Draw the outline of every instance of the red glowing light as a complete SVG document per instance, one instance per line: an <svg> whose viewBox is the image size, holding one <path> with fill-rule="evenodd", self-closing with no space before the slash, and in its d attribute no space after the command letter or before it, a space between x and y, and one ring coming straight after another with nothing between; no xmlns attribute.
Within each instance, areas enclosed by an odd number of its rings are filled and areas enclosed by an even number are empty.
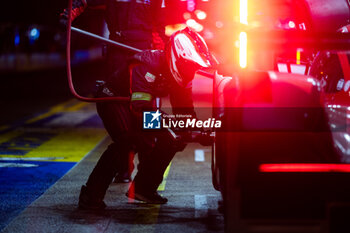
<svg viewBox="0 0 350 233"><path fill-rule="evenodd" d="M261 172L339 172L346 173L350 172L350 164L322 164L300 163L296 163L294 164L264 164L260 165L259 170Z"/></svg>

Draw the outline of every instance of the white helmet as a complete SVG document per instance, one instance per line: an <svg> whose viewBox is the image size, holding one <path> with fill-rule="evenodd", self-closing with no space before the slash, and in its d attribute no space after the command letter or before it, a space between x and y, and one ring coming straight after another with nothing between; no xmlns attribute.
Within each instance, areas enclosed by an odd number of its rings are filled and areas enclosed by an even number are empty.
<svg viewBox="0 0 350 233"><path fill-rule="evenodd" d="M345 33L349 33L350 31L350 24L347 25L342 27L343 28L338 29L338 32Z"/></svg>
<svg viewBox="0 0 350 233"><path fill-rule="evenodd" d="M197 33L186 27L185 29L175 32L171 37L167 45L166 50L166 59L173 77L178 84L183 87L186 87L192 80L196 71L201 68L208 68L216 66L218 63L214 56L210 53L206 44L203 38Z"/></svg>

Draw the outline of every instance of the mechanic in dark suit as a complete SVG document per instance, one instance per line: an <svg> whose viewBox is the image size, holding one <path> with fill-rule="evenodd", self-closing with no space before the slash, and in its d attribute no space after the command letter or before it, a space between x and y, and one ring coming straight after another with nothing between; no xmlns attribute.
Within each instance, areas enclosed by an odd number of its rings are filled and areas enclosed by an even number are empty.
<svg viewBox="0 0 350 233"><path fill-rule="evenodd" d="M131 138L137 149L139 160L138 171L127 193L127 197L148 203L163 204L168 200L157 193L157 189L163 179L163 174L176 152L183 150L186 145L182 140L178 140L167 128L150 130L144 128L144 112L153 112L153 117L157 117L158 110L156 102L156 97L161 97L169 95L173 114L191 115L191 117L196 117L193 104L192 95L192 81L197 70L204 67L212 67L216 65L216 60L209 52L204 40L199 35L188 28L186 28L173 34L167 44L165 50L147 50L132 57L140 63L132 69L131 88L132 93L130 104L134 128L130 132Z"/></svg>
<svg viewBox="0 0 350 233"><path fill-rule="evenodd" d="M197 38L197 34L187 29L181 33L186 37L184 47L177 48L174 43L181 44L182 40L174 36L167 47L166 54L161 50L146 51L133 57L142 63L132 69L132 92L130 94L129 79L123 79L127 74L121 75L123 71L127 71L128 65L127 61L129 56L116 51L109 60L112 66L119 65L125 65L125 69L116 69L115 76L107 80L107 85L103 89L103 93L109 96L131 96L131 104L112 103L118 107L107 107L110 103L97 104L97 109L102 119L107 119L111 125L112 133L107 129L114 141L102 155L90 176L86 184L82 187L79 199L79 207L85 209L102 209L106 206L103 200L108 187L119 168L115 164L120 162L120 158L132 149L136 149L139 159L138 172L127 194L128 197L148 203L164 204L168 200L157 193L157 188L162 181L164 172L176 152L184 148L184 144L176 140L168 131L162 130L145 132L142 128L142 111L150 111L155 110L155 97L170 93L171 102L173 106L187 107L185 113L194 115L191 88L191 84L195 71L202 66L206 66L212 62L205 57L197 56L201 61L190 58L194 54L198 55L200 51L209 58L206 45L199 48L195 44L185 51L179 51L180 48L185 48L188 42L193 43L190 38L195 37L198 44L203 43L203 39ZM119 33L111 33L111 38L142 49L151 41L151 32L146 36L144 29L151 29L147 23L140 33L132 27L128 30L119 25L116 30L116 25L109 26L110 31L115 31ZM148 1L141 1L131 2L124 0L119 3L138 4L146 4L138 10L137 15L129 12L134 17L138 18L141 10L147 9L147 4L153 5ZM118 0L106 5L113 10ZM111 16L116 17L111 14L107 21L111 23ZM140 37L146 40L136 41ZM135 42L126 38L134 38ZM136 18L130 21L137 22ZM175 64L183 64L179 67ZM86 6L81 4L82 9ZM124 22L132 25L134 23ZM180 57L187 55L187 58ZM179 60L183 62L174 62Z"/></svg>
<svg viewBox="0 0 350 233"><path fill-rule="evenodd" d="M136 0L74 0L72 6L72 20L82 14L87 7L96 8L104 8L106 21L110 32L110 39L142 49L163 49L165 36L162 11L165 3L161 0L144 1ZM118 156L118 161L116 164L118 172L114 182L129 182L133 166L133 158L131 157L133 153L133 146L124 138L120 136L128 131L128 103L122 104L120 103L106 102L104 103L97 103L97 110L99 115L103 121L105 127L111 137L113 142L104 153L110 155L122 152L123 156ZM106 80L98 83L99 88L98 97L113 96L130 96L128 59L131 55L125 52L117 50L112 47L108 47L107 52L107 59L108 75ZM66 9L61 15L61 20L65 25L68 18L68 13ZM120 144L123 145L121 150Z"/></svg>
<svg viewBox="0 0 350 233"><path fill-rule="evenodd" d="M105 17L110 34L108 38L141 49L164 49L165 32L163 14L164 0L74 0L72 4L72 20L82 14L87 7L94 8L105 8ZM111 137L113 142L104 153L110 154L121 153L125 155L119 157L118 168L118 172L114 182L129 182L133 167L132 158L128 158L133 154L133 146L129 144L125 138L120 138L120 135L128 131L126 122L128 118L128 104L123 104L110 102L106 103L97 103L97 110L99 115L103 121L105 127ZM113 96L130 96L128 59L131 55L127 52L116 49L112 47L107 47L107 76L105 82L99 82L99 89L98 97ZM61 21L67 21L68 15L67 9L61 15ZM122 144L124 150L120 152L120 146L117 144Z"/></svg>

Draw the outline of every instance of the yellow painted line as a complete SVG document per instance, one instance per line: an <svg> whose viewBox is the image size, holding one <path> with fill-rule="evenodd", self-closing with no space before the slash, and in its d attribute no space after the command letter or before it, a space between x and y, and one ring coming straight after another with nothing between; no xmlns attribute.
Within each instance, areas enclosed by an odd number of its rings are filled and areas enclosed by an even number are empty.
<svg viewBox="0 0 350 233"><path fill-rule="evenodd" d="M0 134L0 143L3 143L10 140L15 137L21 134L21 132L15 131L11 131L9 132L4 134Z"/></svg>
<svg viewBox="0 0 350 233"><path fill-rule="evenodd" d="M71 162L78 162L98 144L106 135L106 131L103 129L70 129L70 130L62 132L48 141L24 155L1 155L0 157L13 158L20 158L24 160L41 161Z"/></svg>
<svg viewBox="0 0 350 233"><path fill-rule="evenodd" d="M77 111L83 108L89 104L90 103L83 102L79 102L79 103L72 106L66 109L66 111Z"/></svg>
<svg viewBox="0 0 350 233"><path fill-rule="evenodd" d="M158 222L159 211L161 205L159 204L155 204L151 205L147 204L148 205L144 207L146 208L137 208L135 219L129 232L132 233L142 233L155 232L156 223Z"/></svg>
<svg viewBox="0 0 350 233"><path fill-rule="evenodd" d="M8 153L0 155L0 159L5 160L17 160L44 161L67 162L78 162L98 144L107 135L105 129L101 128L77 128L71 127L69 128L54 129L53 131L49 128L45 129L41 128L40 131L33 129L19 128L4 134L0 134L0 144L4 143L4 148L9 148ZM26 124L35 122L46 118L58 113L66 114L69 112L76 112L88 106L94 106L91 104L78 101L73 99L54 106L44 113L25 122ZM92 109L83 109L89 113L96 110L91 108ZM45 140L45 134L54 136ZM23 155L19 155L17 154L22 151L27 154ZM40 138L40 133L37 132L43 132L43 138ZM31 136L32 131L36 135ZM37 142L41 145L36 145Z"/></svg>
<svg viewBox="0 0 350 233"><path fill-rule="evenodd" d="M172 163L170 163L167 168L165 172L164 171L163 180L161 184L160 184L157 190L158 191L164 191L165 189L165 187L168 175L170 170L171 164Z"/></svg>
<svg viewBox="0 0 350 233"><path fill-rule="evenodd" d="M5 130L9 128L9 126L5 125L1 126L0 127L0 131Z"/></svg>
<svg viewBox="0 0 350 233"><path fill-rule="evenodd" d="M147 205L147 208L138 208L137 211L135 221L134 221L132 229L129 231L132 233L155 232L156 223L158 222L158 218L161 205L159 204L154 204L152 205ZM158 190L159 191L163 191L165 190L166 182L170 169L171 165L171 162L164 173L163 178L163 182L159 185Z"/></svg>
<svg viewBox="0 0 350 233"><path fill-rule="evenodd" d="M67 102L60 104L53 107L47 112L40 115L31 119L27 120L28 121L24 122L28 124L31 123L44 119L44 118L52 116L52 115L57 113L63 111L64 107L67 103Z"/></svg>
<svg viewBox="0 0 350 233"><path fill-rule="evenodd" d="M76 100L69 100L69 101L59 104L53 107L47 112L40 115L31 119L27 120L25 123L29 124L46 118L51 116L60 112L75 111L76 111L86 106L88 103L83 102L79 102Z"/></svg>

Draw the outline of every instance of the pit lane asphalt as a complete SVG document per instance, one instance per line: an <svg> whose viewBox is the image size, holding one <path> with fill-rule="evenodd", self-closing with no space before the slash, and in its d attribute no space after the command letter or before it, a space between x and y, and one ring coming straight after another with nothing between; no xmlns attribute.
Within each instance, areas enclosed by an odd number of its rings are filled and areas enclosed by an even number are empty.
<svg viewBox="0 0 350 233"><path fill-rule="evenodd" d="M101 212L81 211L76 208L81 185L85 183L87 178L100 155L109 143L109 139L107 138L99 144L80 162L75 166L71 163L68 169L55 168L61 171L59 175L38 193L33 202L26 196L19 196L18 202L25 200L31 204L19 214L4 228L2 232L141 232L223 232L223 217L217 212L217 202L220 198L220 193L214 190L211 183L210 160L210 148L204 148L197 144L190 144L184 152L178 153L173 161L164 185L164 191L160 192L169 199L169 203L165 205L148 205L140 203L129 203L124 194L128 187L128 184L112 184L106 196L107 209ZM13 80L7 80L3 86L1 94L1 107L6 110L1 118L2 125L18 127L19 123L12 125L13 119L20 119L29 120L35 115L43 114L49 108L70 98L65 79L57 79L57 75L64 77L64 71L59 71L54 74L50 71L45 74L41 73L40 77L34 74L21 76L16 75ZM204 149L205 161L195 161L195 149ZM29 177L30 182L37 183L44 173ZM17 173L17 179L25 182L26 178ZM86 109L94 111L89 104ZM53 127L52 131L59 130L59 127ZM64 177L54 183L60 176ZM51 87L46 85L49 81ZM10 213L4 212L2 216Z"/></svg>
<svg viewBox="0 0 350 233"><path fill-rule="evenodd" d="M177 154L171 165L168 177L166 179L165 190L160 193L168 198L169 202L164 205L154 205L138 203L130 203L124 194L128 188L128 184L112 184L107 192L105 200L108 206L106 210L97 212L77 210L78 197L81 185L84 184L96 161L108 144L110 139L106 139L92 151L68 173L10 223L2 232L223 232L223 218L217 210L217 202L220 198L219 193L213 189L211 184L210 165L210 154L207 149L194 144L189 144L185 151ZM194 161L194 149L200 148L205 150L205 162L198 162Z"/></svg>

